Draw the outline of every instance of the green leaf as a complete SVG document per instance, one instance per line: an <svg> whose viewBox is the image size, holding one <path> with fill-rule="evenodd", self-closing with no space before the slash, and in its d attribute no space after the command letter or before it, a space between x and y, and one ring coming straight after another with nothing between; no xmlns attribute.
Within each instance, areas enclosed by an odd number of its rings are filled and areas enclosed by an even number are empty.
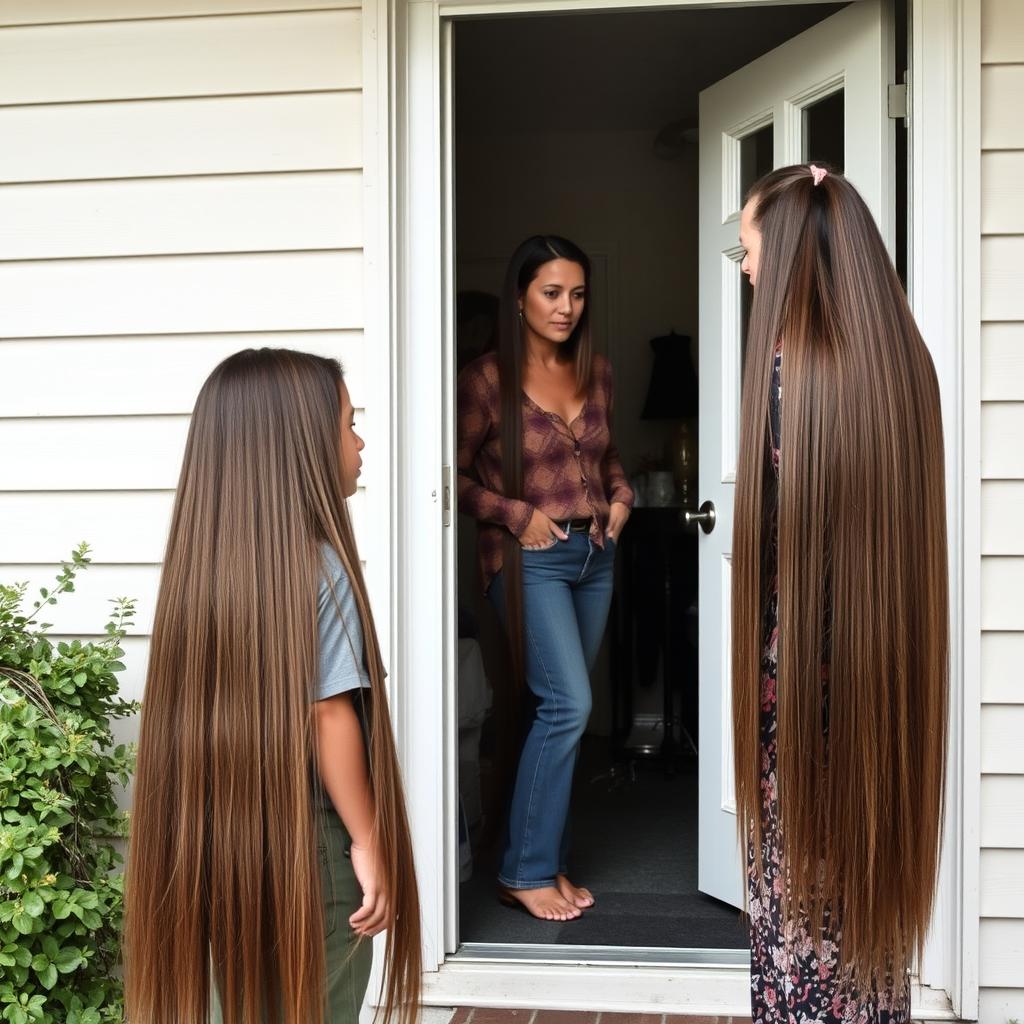
<svg viewBox="0 0 1024 1024"><path fill-rule="evenodd" d="M56 984L58 977L58 972L51 963L47 968L38 975L41 984L48 990L52 989Z"/></svg>
<svg viewBox="0 0 1024 1024"><path fill-rule="evenodd" d="M31 891L24 894L22 901L24 911L29 917L36 918L40 916L45 910L45 904L41 896L37 892Z"/></svg>
<svg viewBox="0 0 1024 1024"><path fill-rule="evenodd" d="M94 911L85 911L81 916L81 921L87 928L95 930L102 926L102 918Z"/></svg>
<svg viewBox="0 0 1024 1024"><path fill-rule="evenodd" d="M18 932L24 935L31 934L34 926L32 918L23 912L16 912L11 919L11 923Z"/></svg>
<svg viewBox="0 0 1024 1024"><path fill-rule="evenodd" d="M52 959L53 963L61 974L67 974L74 970L81 964L85 962L80 950L72 945L61 949Z"/></svg>

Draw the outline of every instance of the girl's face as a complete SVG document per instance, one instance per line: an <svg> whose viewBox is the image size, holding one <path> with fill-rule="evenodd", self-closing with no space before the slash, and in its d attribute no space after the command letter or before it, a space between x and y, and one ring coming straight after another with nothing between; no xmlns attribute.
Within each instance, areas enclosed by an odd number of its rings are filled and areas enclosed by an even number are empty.
<svg viewBox="0 0 1024 1024"><path fill-rule="evenodd" d="M745 205L741 213L739 237L740 244L746 251L741 263L741 271L748 276L751 287L756 285L762 236L760 231L754 223L754 216L756 209L756 197L752 197Z"/></svg>
<svg viewBox="0 0 1024 1024"><path fill-rule="evenodd" d="M530 332L542 340L561 345L571 337L584 310L586 291L586 281L583 267L569 260L557 258L542 265L520 298L520 310L525 323Z"/></svg>
<svg viewBox="0 0 1024 1024"><path fill-rule="evenodd" d="M354 411L346 385L342 382L340 386L341 414L340 449L342 481L345 497L351 497L356 491L358 478L361 471L362 460L360 454L364 447L364 441L354 430Z"/></svg>

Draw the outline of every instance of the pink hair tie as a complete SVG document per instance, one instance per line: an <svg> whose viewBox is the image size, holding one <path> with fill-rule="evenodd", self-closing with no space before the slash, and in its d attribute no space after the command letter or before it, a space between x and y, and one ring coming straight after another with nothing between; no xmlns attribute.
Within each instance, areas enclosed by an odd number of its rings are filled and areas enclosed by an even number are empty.
<svg viewBox="0 0 1024 1024"><path fill-rule="evenodd" d="M810 164L809 168L813 178L813 182L814 186L818 186L822 180L827 176L827 169L818 167L816 165Z"/></svg>

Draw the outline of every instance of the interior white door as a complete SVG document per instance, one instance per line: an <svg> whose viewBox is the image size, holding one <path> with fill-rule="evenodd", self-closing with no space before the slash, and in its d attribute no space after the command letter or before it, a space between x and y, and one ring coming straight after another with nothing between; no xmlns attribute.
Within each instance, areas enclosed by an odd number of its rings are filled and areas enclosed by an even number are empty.
<svg viewBox="0 0 1024 1024"><path fill-rule="evenodd" d="M865 197L891 250L894 233L893 180L894 126L886 114L887 87L893 65L893 43L884 0L859 0L705 90L700 97L700 396L699 487L701 499L714 504L713 530L699 535L700 582L699 890L739 907L743 901L743 877L734 798L731 728L730 624L730 565L743 346L750 288L740 273L739 216L744 193L762 173L776 167L818 158L840 166Z"/></svg>

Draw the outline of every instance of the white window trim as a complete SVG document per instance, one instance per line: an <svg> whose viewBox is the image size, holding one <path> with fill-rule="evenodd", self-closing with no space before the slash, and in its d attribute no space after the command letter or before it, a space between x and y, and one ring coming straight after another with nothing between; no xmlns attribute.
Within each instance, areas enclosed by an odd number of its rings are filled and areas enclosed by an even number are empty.
<svg viewBox="0 0 1024 1024"><path fill-rule="evenodd" d="M441 360L452 298L445 272L451 261L450 196L445 194L449 97L443 94L448 18L456 15L715 5L695 0L365 0L364 22L368 344L382 384L374 399L388 402L379 421L390 439L390 595L385 636L395 688L395 720L408 789L423 907L427 1003L672 1011L735 1014L748 1008L745 969L727 966L642 968L592 963L528 964L445 960L457 929L455 712L454 675L451 666L452 600L443 600L443 579L454 580L451 532L442 526L443 472L454 456L445 410L451 406L450 370ZM952 673L950 760L945 851L936 920L920 975L934 987L915 985L914 1016L929 1019L977 1019L979 942L980 484L980 8L973 0L912 0L913 75L912 84L911 293L915 314L934 355L944 393L951 537Z"/></svg>

